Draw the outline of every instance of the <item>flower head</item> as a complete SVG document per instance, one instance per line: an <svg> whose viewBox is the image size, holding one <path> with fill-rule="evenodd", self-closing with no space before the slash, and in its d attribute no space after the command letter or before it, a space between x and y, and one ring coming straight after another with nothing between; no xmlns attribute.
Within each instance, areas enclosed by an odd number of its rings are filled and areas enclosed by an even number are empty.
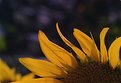
<svg viewBox="0 0 121 83"><path fill-rule="evenodd" d="M39 38L40 46L42 50L46 57L49 61L42 60L29 58L20 58L19 61L27 68L34 73L42 78L33 79L24 81L20 81L16 83L23 83L27 82L32 83L40 83L38 82L45 83L90 83L120 83L121 79L121 71L119 67L120 65L119 52L121 44L121 37L120 37L113 41L108 50L108 52L105 43L105 38L106 34L109 29L110 28L105 28L101 31L100 36L100 51L97 47L95 42L93 38L91 38L81 31L77 29L74 29L73 35L77 40L82 50L77 47L65 38L61 32L57 23L56 25L57 31L59 34L61 38L65 43L67 45L75 52L80 61L77 61L75 57L69 52L63 48L57 45L50 41L42 31L39 31L38 38Z"/></svg>
<svg viewBox="0 0 121 83"><path fill-rule="evenodd" d="M21 80L26 80L34 78L34 74L31 73L24 76L23 77L20 73L16 73L15 69L14 68L10 68L1 58L0 61L0 83L7 83L16 81Z"/></svg>

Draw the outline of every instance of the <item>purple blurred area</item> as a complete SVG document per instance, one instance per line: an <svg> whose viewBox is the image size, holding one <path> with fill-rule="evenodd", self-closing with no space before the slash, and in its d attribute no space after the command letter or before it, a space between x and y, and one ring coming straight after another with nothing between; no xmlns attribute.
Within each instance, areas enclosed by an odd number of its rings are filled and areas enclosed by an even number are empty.
<svg viewBox="0 0 121 83"><path fill-rule="evenodd" d="M17 59L19 57L29 57L40 58L44 56L40 48L37 35L38 35L38 31L41 30L46 33L50 40L59 45L60 45L70 51L72 50L66 46L62 41L58 35L56 31L55 24L57 22L59 22L60 27L63 34L71 41L76 45L78 46L77 42L74 38L72 34L74 28L76 27L89 35L89 31L93 34L96 41L97 42L99 42L99 33L103 27L110 27L111 29L108 36L110 41L105 41L108 42L107 45L108 47L112 41L112 40L121 35L121 1L119 0L0 0L0 57L10 64L8 65L15 66L20 65ZM18 71L24 71L24 67L23 69L18 67Z"/></svg>

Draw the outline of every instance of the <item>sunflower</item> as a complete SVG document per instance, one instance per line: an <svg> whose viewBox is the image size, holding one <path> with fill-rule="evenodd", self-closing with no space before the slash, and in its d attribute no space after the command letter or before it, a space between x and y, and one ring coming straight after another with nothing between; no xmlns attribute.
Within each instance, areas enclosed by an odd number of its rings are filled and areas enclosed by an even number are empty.
<svg viewBox="0 0 121 83"><path fill-rule="evenodd" d="M20 80L26 80L34 78L34 74L32 73L28 74L24 76L23 77L20 73L16 73L14 68L10 68L1 58L0 60L0 83L7 83Z"/></svg>
<svg viewBox="0 0 121 83"><path fill-rule="evenodd" d="M103 28L103 29L100 34L100 52L93 38L86 35L86 34L79 30L74 28L74 30L73 34L76 39L78 42L81 48L82 49L80 49L73 44L64 37L61 32L57 23L56 25L57 31L62 40L64 41L67 46L68 46L75 52L76 56L75 56L70 52L59 46L50 41L42 31L39 31L38 37L39 39L41 49L45 55L48 60L42 60L30 58L19 58L20 63L21 63L27 68L35 74L39 76L40 76L40 78L32 79L24 81L19 81L14 83L121 83L121 74L119 53L121 44L121 37L115 39L110 46L108 50L108 52L105 43L105 38L106 34L109 29L110 28Z"/></svg>

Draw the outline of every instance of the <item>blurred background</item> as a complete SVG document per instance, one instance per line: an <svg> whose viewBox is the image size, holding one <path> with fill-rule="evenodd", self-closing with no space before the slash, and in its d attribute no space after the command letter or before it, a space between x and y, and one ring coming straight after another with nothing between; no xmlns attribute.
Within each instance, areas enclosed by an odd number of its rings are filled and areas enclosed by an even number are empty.
<svg viewBox="0 0 121 83"><path fill-rule="evenodd" d="M55 23L58 22L61 30L65 37L73 43L78 46L77 42L73 36L72 34L73 30L75 27L79 29L89 35L90 35L90 31L91 32L98 46L99 46L99 32L105 27L110 27L110 31L108 33L106 37L106 44L108 48L110 44L116 37L117 37L121 36L121 0L0 0L0 58L1 58L5 61L12 67L16 67L18 72L26 73L28 71L19 63L17 58L22 57L26 57L43 58L44 56L41 51L39 44L37 34L38 36L38 31L40 30L44 31L51 41L65 48L71 52L72 50L65 45L62 41L58 35L55 27Z"/></svg>

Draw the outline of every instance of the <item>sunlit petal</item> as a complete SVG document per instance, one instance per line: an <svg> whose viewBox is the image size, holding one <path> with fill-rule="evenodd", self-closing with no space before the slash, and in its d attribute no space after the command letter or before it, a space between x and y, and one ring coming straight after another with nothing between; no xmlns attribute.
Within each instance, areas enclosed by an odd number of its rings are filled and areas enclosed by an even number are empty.
<svg viewBox="0 0 121 83"><path fill-rule="evenodd" d="M58 23L56 23L56 28L58 33L61 38L67 45L73 49L73 50L83 62L85 62L87 58L86 59L86 55L78 48L66 39L62 34L59 28Z"/></svg>
<svg viewBox="0 0 121 83"><path fill-rule="evenodd" d="M30 74L25 75L20 79L22 80L28 80L34 78L35 75L32 73L28 73Z"/></svg>
<svg viewBox="0 0 121 83"><path fill-rule="evenodd" d="M101 31L100 36L100 49L101 57L101 61L102 63L106 63L108 60L107 50L106 47L105 42L105 38L106 34L109 29L110 28L105 28Z"/></svg>
<svg viewBox="0 0 121 83"><path fill-rule="evenodd" d="M24 80L23 81L11 82L12 83L64 83L59 80L51 78L38 78L36 79Z"/></svg>
<svg viewBox="0 0 121 83"><path fill-rule="evenodd" d="M77 66L77 62L75 58L74 59L74 55L73 57L72 54L67 51L59 46L55 44L48 40L48 39L44 33L40 31L39 34L39 39L41 48L46 57L53 63L61 67L67 68L70 67L75 68Z"/></svg>
<svg viewBox="0 0 121 83"><path fill-rule="evenodd" d="M15 77L16 77L16 81L21 80L22 76L20 73L17 73Z"/></svg>
<svg viewBox="0 0 121 83"><path fill-rule="evenodd" d="M74 32L73 33L75 37L80 45L82 49L87 55L87 56L91 57L94 61L99 62L99 58L101 58L99 56L99 52L97 47L93 39L92 39L86 35L86 34L79 30L78 29L74 29Z"/></svg>
<svg viewBox="0 0 121 83"><path fill-rule="evenodd" d="M35 74L42 77L50 77L57 78L61 78L67 75L66 74L62 69L61 69L55 65L47 61L35 59L29 58L20 58L19 61L27 68Z"/></svg>
<svg viewBox="0 0 121 83"><path fill-rule="evenodd" d="M109 48L108 52L109 56L109 60L112 67L115 68L120 64L120 55L119 55L121 44L121 37L120 37L115 40L113 42Z"/></svg>
<svg viewBox="0 0 121 83"><path fill-rule="evenodd" d="M0 59L0 81L7 80L15 80L15 69L10 69L6 63Z"/></svg>

